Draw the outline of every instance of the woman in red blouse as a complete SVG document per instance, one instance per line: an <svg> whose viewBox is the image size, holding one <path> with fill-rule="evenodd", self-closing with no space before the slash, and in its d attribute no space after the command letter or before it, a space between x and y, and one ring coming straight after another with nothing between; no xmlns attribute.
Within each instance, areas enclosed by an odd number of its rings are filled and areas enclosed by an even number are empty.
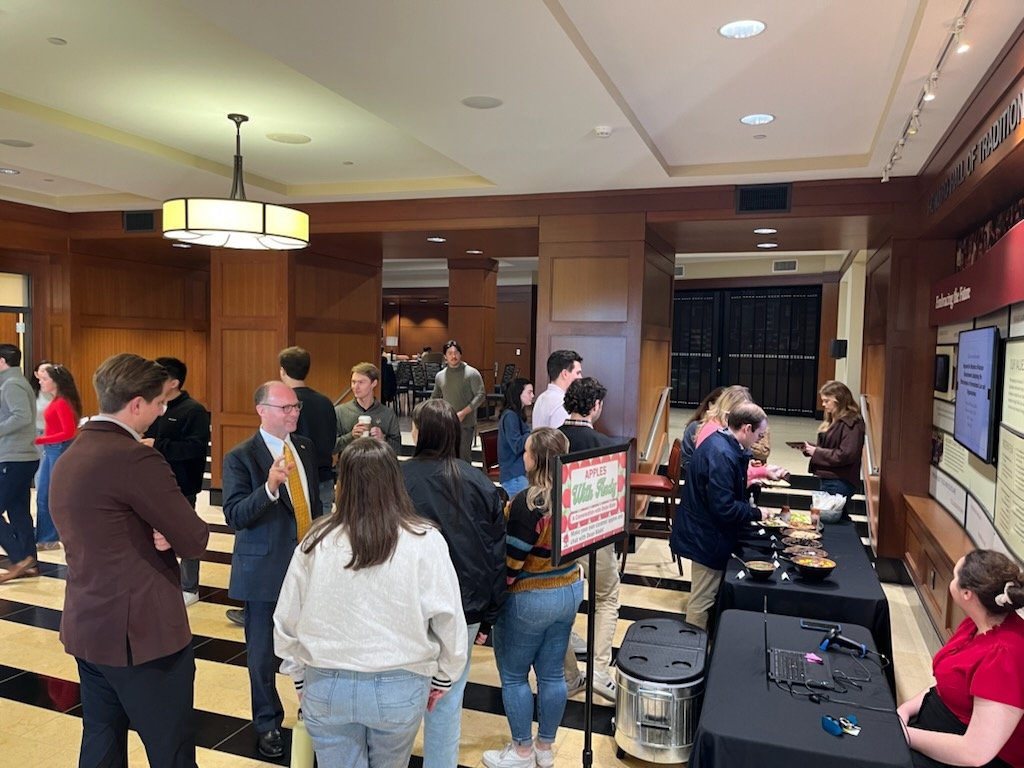
<svg viewBox="0 0 1024 768"><path fill-rule="evenodd" d="M53 400L44 412L45 432L34 441L44 449L37 480L37 506L36 531L37 551L60 548L59 536L50 516L48 501L50 478L54 465L59 457L70 444L77 432L77 425L82 410L79 394L73 378L69 371L60 364L51 364L40 370L37 376L42 393L53 394Z"/></svg>
<svg viewBox="0 0 1024 768"><path fill-rule="evenodd" d="M1024 572L1003 554L989 550L975 550L957 562L949 589L953 601L967 616L947 643L932 659L936 685L907 701L897 708L911 746L915 766L1024 766L1024 621L1015 611L1024 606Z"/></svg>

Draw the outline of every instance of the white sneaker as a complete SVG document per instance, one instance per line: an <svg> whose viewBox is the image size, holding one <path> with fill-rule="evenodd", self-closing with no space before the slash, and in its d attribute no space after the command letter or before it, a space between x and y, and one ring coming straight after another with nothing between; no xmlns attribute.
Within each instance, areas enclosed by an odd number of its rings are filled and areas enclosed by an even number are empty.
<svg viewBox="0 0 1024 768"><path fill-rule="evenodd" d="M593 680L593 689L594 693L612 703L616 703L617 686L614 680L611 676L605 673L595 672Z"/></svg>
<svg viewBox="0 0 1024 768"><path fill-rule="evenodd" d="M533 748L525 758L519 755L514 744L509 743L501 750L488 750L483 753L483 764L489 768L535 768L536 764Z"/></svg>
<svg viewBox="0 0 1024 768"><path fill-rule="evenodd" d="M574 681L567 681L567 698L571 698L576 695L583 692L585 689L586 683L584 675L578 675Z"/></svg>
<svg viewBox="0 0 1024 768"><path fill-rule="evenodd" d="M538 749L535 743L534 751L537 768L553 768L555 761L553 747L546 750Z"/></svg>
<svg viewBox="0 0 1024 768"><path fill-rule="evenodd" d="M186 591L182 591L185 606L188 607L196 603L200 600L198 593L194 592Z"/></svg>
<svg viewBox="0 0 1024 768"><path fill-rule="evenodd" d="M586 656L588 652L586 640L580 636L575 632L571 632L570 645L575 655L580 656Z"/></svg>

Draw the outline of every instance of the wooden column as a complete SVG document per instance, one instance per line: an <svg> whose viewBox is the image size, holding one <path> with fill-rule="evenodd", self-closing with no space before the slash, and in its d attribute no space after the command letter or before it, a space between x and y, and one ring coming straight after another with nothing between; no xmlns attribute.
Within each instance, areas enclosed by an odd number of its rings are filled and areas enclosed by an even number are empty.
<svg viewBox="0 0 1024 768"><path fill-rule="evenodd" d="M491 390L494 384L495 344L495 322L497 302L497 278L498 262L492 259L449 259L449 292L448 325L450 337L458 341L462 347L465 361L479 370L487 390Z"/></svg>
<svg viewBox="0 0 1024 768"><path fill-rule="evenodd" d="M609 391L599 428L610 435L631 437L645 430L657 403L657 392L669 383L674 256L668 246L646 231L644 213L549 216L540 218L536 367L538 392L547 387L546 358L553 349L575 349L583 358L583 374L598 378Z"/></svg>
<svg viewBox="0 0 1024 768"><path fill-rule="evenodd" d="M279 377L278 352L293 343L309 350L313 361L307 383L334 400L347 386L351 366L362 361L380 363L381 295L381 258L379 250L374 254L350 253L332 256L308 252L257 252L220 249L211 252L211 351L212 487L220 489L223 454L252 434L258 423L252 394L261 383Z"/></svg>

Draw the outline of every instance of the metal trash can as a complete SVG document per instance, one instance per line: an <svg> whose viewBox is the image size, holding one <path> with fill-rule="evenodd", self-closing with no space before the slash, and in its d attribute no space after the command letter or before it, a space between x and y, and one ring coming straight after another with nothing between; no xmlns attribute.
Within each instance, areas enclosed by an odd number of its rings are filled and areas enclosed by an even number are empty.
<svg viewBox="0 0 1024 768"><path fill-rule="evenodd" d="M682 763L688 761L691 752L703 697L707 634L699 628L676 619L637 620L628 630L622 643L616 660L617 692L614 735L619 758L625 753L653 763Z"/></svg>

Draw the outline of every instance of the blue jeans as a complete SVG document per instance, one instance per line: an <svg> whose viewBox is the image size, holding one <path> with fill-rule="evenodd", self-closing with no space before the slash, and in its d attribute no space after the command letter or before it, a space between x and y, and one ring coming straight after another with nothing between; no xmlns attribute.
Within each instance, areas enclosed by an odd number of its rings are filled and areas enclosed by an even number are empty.
<svg viewBox="0 0 1024 768"><path fill-rule="evenodd" d="M331 514L335 497L335 478L330 478L319 482L318 492L324 516L328 516Z"/></svg>
<svg viewBox="0 0 1024 768"><path fill-rule="evenodd" d="M519 476L500 483L502 487L507 493L510 499L512 498L521 491L528 487L528 481L525 475Z"/></svg>
<svg viewBox="0 0 1024 768"><path fill-rule="evenodd" d="M43 455L36 481L37 496L36 537L36 543L46 543L59 541L59 535L54 525L50 514L48 501L50 480L54 465L57 460L71 443L71 440L60 443L42 445Z"/></svg>
<svg viewBox="0 0 1024 768"><path fill-rule="evenodd" d="M828 493L842 495L849 501L850 497L856 492L855 486L847 481L836 478L820 479L820 491ZM844 507L844 514L849 514L847 510Z"/></svg>
<svg viewBox="0 0 1024 768"><path fill-rule="evenodd" d="M407 768L415 737L426 708L429 689L429 678L403 669L374 673L307 667L302 702L303 717L313 743L319 765L359 768Z"/></svg>
<svg viewBox="0 0 1024 768"><path fill-rule="evenodd" d="M22 562L26 557L36 558L36 553L30 507L31 501L31 483L39 462L33 460L17 462L0 462L0 546L7 554L12 563ZM2 516L6 510L7 520Z"/></svg>
<svg viewBox="0 0 1024 768"><path fill-rule="evenodd" d="M573 622L583 596L583 581L579 580L570 585L552 589L541 589L509 594L494 627L494 651L502 686L502 698L514 744L527 745L532 743L533 696L528 679L530 668L534 669L537 680L538 741L553 743L566 705L567 688L563 672L563 663Z"/></svg>
<svg viewBox="0 0 1024 768"><path fill-rule="evenodd" d="M459 763L459 747L461 735L461 718L464 693L470 670L474 641L480 626L479 622L467 626L468 643L466 667L458 680L454 681L449 691L437 701L432 711L426 713L424 719L423 768L455 768Z"/></svg>

